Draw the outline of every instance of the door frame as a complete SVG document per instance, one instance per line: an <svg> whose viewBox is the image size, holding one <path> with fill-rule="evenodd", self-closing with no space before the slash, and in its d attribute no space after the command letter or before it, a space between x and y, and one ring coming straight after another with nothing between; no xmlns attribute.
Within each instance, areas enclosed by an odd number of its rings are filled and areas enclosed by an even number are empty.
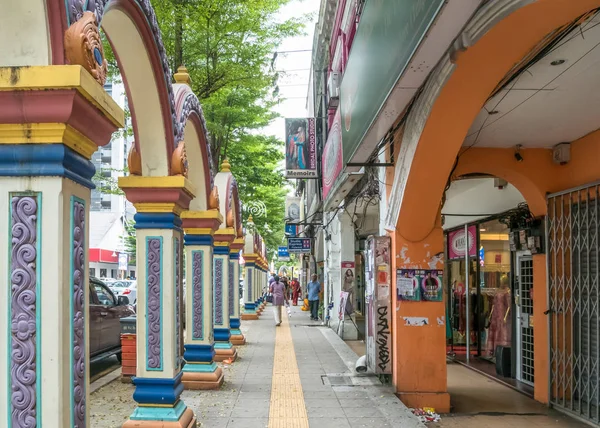
<svg viewBox="0 0 600 428"><path fill-rule="evenodd" d="M515 294L514 293L515 321L516 327L515 329L516 337L514 342L516 346L516 358L515 362L516 368L516 380L531 386L535 385L531 382L523 379L522 372L522 331L523 323L521 305L522 286L521 275L521 261L525 259L533 261L531 252L527 250L525 251L519 251L515 253L515 273L514 277L516 281L515 288L514 286Z"/></svg>

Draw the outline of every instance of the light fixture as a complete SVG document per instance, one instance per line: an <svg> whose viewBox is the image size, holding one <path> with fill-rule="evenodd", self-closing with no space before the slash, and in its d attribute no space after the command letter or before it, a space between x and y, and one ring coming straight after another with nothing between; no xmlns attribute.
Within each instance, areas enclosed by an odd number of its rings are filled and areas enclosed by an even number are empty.
<svg viewBox="0 0 600 428"><path fill-rule="evenodd" d="M564 64L567 61L563 59L557 59L559 60L555 60L550 63L552 66L556 66Z"/></svg>
<svg viewBox="0 0 600 428"><path fill-rule="evenodd" d="M515 149L516 150L514 155L515 159L517 162L521 162L523 161L523 157L520 153L521 147L522 149L522 144L521 146L520 144L516 146Z"/></svg>
<svg viewBox="0 0 600 428"><path fill-rule="evenodd" d="M490 115L495 115L499 113L499 111L497 110L492 110L487 113Z"/></svg>

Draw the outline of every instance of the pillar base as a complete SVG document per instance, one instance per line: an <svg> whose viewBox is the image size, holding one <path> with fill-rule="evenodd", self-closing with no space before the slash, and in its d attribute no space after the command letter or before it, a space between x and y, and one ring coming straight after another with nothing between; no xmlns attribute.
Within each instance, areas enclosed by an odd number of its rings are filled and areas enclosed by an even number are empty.
<svg viewBox="0 0 600 428"><path fill-rule="evenodd" d="M221 368L214 363L208 364L201 364L187 363L184 367L182 381L186 390L212 390L219 389L224 381L224 375Z"/></svg>
<svg viewBox="0 0 600 428"><path fill-rule="evenodd" d="M257 313L255 312L249 312L245 313L242 313L241 315L241 319L245 321L248 320L258 320L259 318Z"/></svg>
<svg viewBox="0 0 600 428"><path fill-rule="evenodd" d="M396 394L401 401L409 408L419 408L430 407L434 408L436 412L441 414L450 413L450 394L446 392L397 392Z"/></svg>
<svg viewBox="0 0 600 428"><path fill-rule="evenodd" d="M185 408L185 404L181 403L185 409L177 420L170 420L177 416L169 416L172 414L176 415L177 404L174 408L152 407L137 408L130 418L121 426L124 428L197 428L197 420L193 411L189 408ZM151 417L157 418L153 420L145 419L137 419L137 417ZM140 411L136 417L136 412Z"/></svg>
<svg viewBox="0 0 600 428"><path fill-rule="evenodd" d="M246 340L242 332L238 329L231 329L231 334L230 341L234 346L238 346L245 345L246 341Z"/></svg>
<svg viewBox="0 0 600 428"><path fill-rule="evenodd" d="M191 408L186 408L185 410L178 420L172 421L164 419L160 420L149 420L129 419L123 424L123 428L196 428L198 425L194 413ZM152 414L158 417L161 412L166 413L165 410L173 410L163 407L145 407L145 414ZM135 413L131 416L133 419Z"/></svg>
<svg viewBox="0 0 600 428"><path fill-rule="evenodd" d="M219 343L215 343L215 354L214 361L221 362L228 359L234 362L237 358L237 351L235 347L229 342L221 342Z"/></svg>

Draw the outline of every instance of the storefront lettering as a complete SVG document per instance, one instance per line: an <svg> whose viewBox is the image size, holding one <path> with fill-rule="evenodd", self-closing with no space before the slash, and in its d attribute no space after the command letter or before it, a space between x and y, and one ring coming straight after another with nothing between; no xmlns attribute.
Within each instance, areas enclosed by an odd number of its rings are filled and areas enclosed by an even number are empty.
<svg viewBox="0 0 600 428"><path fill-rule="evenodd" d="M382 306L377 309L378 315L378 319L377 344L379 345L378 354L378 365L381 370L385 371L390 361L389 338L390 332L388 318L388 306Z"/></svg>

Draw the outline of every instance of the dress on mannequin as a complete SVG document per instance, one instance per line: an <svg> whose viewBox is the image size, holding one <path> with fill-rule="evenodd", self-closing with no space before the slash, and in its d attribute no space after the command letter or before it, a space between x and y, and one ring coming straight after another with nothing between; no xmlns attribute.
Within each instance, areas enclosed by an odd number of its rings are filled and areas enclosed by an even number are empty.
<svg viewBox="0 0 600 428"><path fill-rule="evenodd" d="M510 289L508 286L508 275L503 275L501 279L501 287L493 298L493 304L490 315L490 325L488 335L488 353L493 356L497 346L511 346L511 319L509 315L511 303L511 298Z"/></svg>

